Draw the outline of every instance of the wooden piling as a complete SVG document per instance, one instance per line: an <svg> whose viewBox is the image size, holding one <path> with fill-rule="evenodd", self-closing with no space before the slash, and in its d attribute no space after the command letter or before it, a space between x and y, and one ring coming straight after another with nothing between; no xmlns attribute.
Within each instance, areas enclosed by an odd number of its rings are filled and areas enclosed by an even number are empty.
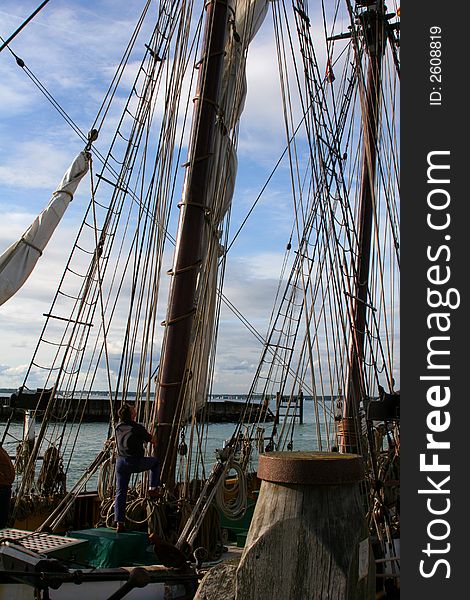
<svg viewBox="0 0 470 600"><path fill-rule="evenodd" d="M285 600L372 600L375 596L375 565L370 544L359 485L364 476L362 457L350 454L303 452L274 452L260 456L258 475L262 482L259 496L236 577L236 600L271 600L276 597Z"/></svg>

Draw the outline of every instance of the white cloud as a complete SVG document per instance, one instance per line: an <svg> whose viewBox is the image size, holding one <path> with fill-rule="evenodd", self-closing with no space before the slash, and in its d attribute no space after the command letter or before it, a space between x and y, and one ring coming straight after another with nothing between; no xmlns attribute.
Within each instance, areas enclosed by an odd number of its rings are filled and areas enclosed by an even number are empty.
<svg viewBox="0 0 470 600"><path fill-rule="evenodd" d="M34 103L33 99L29 93L30 89L26 82L1 69L0 72L1 79L0 84L0 96L1 100L0 107L0 116L6 116L10 118L29 110ZM4 122L0 127L5 128Z"/></svg>
<svg viewBox="0 0 470 600"><path fill-rule="evenodd" d="M11 45L85 132L93 121L143 2L125 2L121 0L103 0L97 3L85 2L71 4L63 0L48 4ZM21 234L44 206L76 153L82 149L82 144L5 51L0 57L0 117L0 187L0 252ZM255 326L264 336L276 291L285 246L290 235L292 203L286 165L284 161L230 253L224 292ZM247 76L248 94L240 127L238 184L232 212L232 233L236 230L286 145L275 45L269 16L249 51ZM4 366L0 376L0 385L17 386L36 341L65 263L90 186L84 180L80 188L80 196L73 202L30 279L16 296L0 308L0 328L4 342L0 348L0 361ZM261 351L260 343L227 309L223 307L216 372L217 392L246 392ZM8 0L2 3L2 35L14 30L35 7L29 2ZM123 107L128 91L121 91L100 133L97 147L105 152ZM126 307L120 305L115 319L118 326L116 337L108 340L113 370L121 350ZM130 73L122 79L128 89L132 83L138 66L138 57L148 39L148 28L132 56ZM313 38L319 40L321 34L312 18ZM157 119L163 113L163 105L159 99L156 109ZM294 99L294 121L299 118L298 101ZM320 69L324 68L324 56L319 56ZM167 301L163 289L161 306ZM157 346L163 333L159 329Z"/></svg>
<svg viewBox="0 0 470 600"><path fill-rule="evenodd" d="M44 141L35 140L17 144L14 150L5 154L3 162L0 166L0 184L20 188L54 190L74 157L69 157L60 146Z"/></svg>
<svg viewBox="0 0 470 600"><path fill-rule="evenodd" d="M247 276L253 280L267 280L276 281L279 279L283 256L281 253L269 252L260 252L240 259L240 262L244 264L247 269Z"/></svg>

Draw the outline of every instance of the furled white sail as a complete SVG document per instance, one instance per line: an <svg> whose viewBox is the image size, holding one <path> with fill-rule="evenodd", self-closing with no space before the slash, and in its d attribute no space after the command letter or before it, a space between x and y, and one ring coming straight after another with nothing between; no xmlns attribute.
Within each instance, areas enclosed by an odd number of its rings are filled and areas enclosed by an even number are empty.
<svg viewBox="0 0 470 600"><path fill-rule="evenodd" d="M222 252L219 242L220 233L219 227L231 205L234 190L237 167L236 149L231 137L235 130L243 110L247 90L245 68L247 47L253 39L264 21L269 5L269 0L231 0L230 5L234 14L233 29L228 35L225 51L224 68L218 104L220 115L220 120L214 145L214 150L211 168L212 173L206 202L211 208L211 219L208 223L204 242L206 250L207 261L199 280L198 289L200 311L194 334L194 354L192 364L193 381L196 389L194 393L187 396L189 400L195 403L196 410L204 404L206 392L208 364L215 322L216 294L218 262ZM194 410L194 406L187 406L187 413Z"/></svg>
<svg viewBox="0 0 470 600"><path fill-rule="evenodd" d="M88 170L89 162L89 154L83 150L74 160L54 193L48 205L33 222L20 239L9 247L0 257L0 306L4 303L18 291L28 278L71 201L80 181Z"/></svg>

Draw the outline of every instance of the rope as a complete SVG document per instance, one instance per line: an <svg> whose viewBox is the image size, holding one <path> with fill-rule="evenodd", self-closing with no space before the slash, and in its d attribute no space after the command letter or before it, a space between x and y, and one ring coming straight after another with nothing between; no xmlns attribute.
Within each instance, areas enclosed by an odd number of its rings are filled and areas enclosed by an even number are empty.
<svg viewBox="0 0 470 600"><path fill-rule="evenodd" d="M98 498L103 502L111 496L114 496L115 488L114 484L115 480L115 457L113 456L107 459L101 466L98 475L97 488Z"/></svg>
<svg viewBox="0 0 470 600"><path fill-rule="evenodd" d="M239 463L232 461L226 476L217 490L216 495L216 502L221 511L229 518L235 519L240 517L246 512L247 506L247 479L245 471ZM235 470L236 478L234 482L234 476L229 473Z"/></svg>
<svg viewBox="0 0 470 600"><path fill-rule="evenodd" d="M43 461L39 475L37 479L37 487L40 494L45 497L53 495L57 495L61 496L65 494L66 486L66 477L63 468L63 463L58 449L51 445L44 453Z"/></svg>
<svg viewBox="0 0 470 600"><path fill-rule="evenodd" d="M182 482L180 512L182 524L191 508L191 478L205 478L206 421L196 422L197 400L211 392L221 302L227 303L262 345L261 361L249 390L244 416L236 426L233 440L242 430L244 421L253 417L253 398L286 397L288 417L270 430L260 426L261 416L243 433L245 443L232 487L227 478L217 498L229 515L239 515L246 509L246 473L251 459L251 440L262 451L265 433L273 447L293 443L295 421L292 417L299 389L314 397L316 445L329 447L333 434L333 412L325 396L341 395L347 381L351 325L358 240L355 218L356 186L360 171L362 136L356 125L356 112L365 101L363 63L365 54L357 24L351 15L352 42L341 51L342 60L333 57L334 42L327 42L327 57L337 76L334 85L321 73L308 27L304 2L297 0L293 3L300 10L294 20L303 57L291 69L289 53L297 46L288 27L286 5L272 4L283 107L286 146L236 234L229 243L230 211L219 221L226 183L224 167L214 157L208 161L214 175L210 222L206 223L207 258L200 267L198 298L186 377L181 387L180 406L171 425L176 432L188 427L189 449L180 459L178 477ZM18 448L18 468L25 471L23 492L34 490L34 460L42 444L69 451L68 471L88 399L102 367L106 370L108 398L113 417L118 403L130 398L129 391L135 389L138 420L150 427L155 420L155 366L159 332L157 320L161 272L172 198L176 187L184 133L191 93L184 104L181 94L186 71L193 66L201 31L200 20L191 38L189 26L194 19L191 3L165 2L119 121L117 131L106 156L93 152L104 164L100 175L90 170L90 204L52 307L67 297L70 319L56 338L50 334L48 317L31 364L46 365L39 357L45 343L54 344L44 387L55 385L47 415L49 426L42 429L33 453L24 443ZM294 220L266 336L262 336L219 291L225 275L226 257L286 154L288 158ZM398 177L396 115L393 110L383 119L374 216L374 251L367 304L376 308L369 323L361 372L363 396L373 394L379 374L368 365L385 364L384 377L392 383L395 345L382 337L395 332L394 313L388 306L399 297L394 265L388 289L385 281L388 264L398 259L398 211L394 200ZM143 487L138 482L128 499L129 522L163 533L168 525L163 505L141 497ZM114 506L114 464L110 457L101 467L98 484L104 522L111 525ZM132 46L128 46L94 124L99 131L110 111ZM340 20L336 3L330 28L323 5L323 31L330 36ZM381 81L382 102L395 102L397 90ZM232 107L220 107L220 130L231 122ZM156 135L153 126L160 100L167 107ZM294 120L294 77L301 105L301 121ZM54 105L81 139L87 139L59 105ZM109 202L98 203L102 183L111 186ZM66 429L59 406L69 413L77 428ZM118 317L124 325L117 341L110 329ZM239 129L235 126L226 137L236 149ZM131 296L124 307L118 297L127 287ZM216 509L212 510L206 521L216 528ZM214 282L210 278L213 260L220 271ZM122 355L118 366L113 373L112 353ZM36 84L52 103L56 102L37 80ZM53 486L44 473L40 485ZM242 87L241 75L235 86L237 97ZM88 262L86 271L79 268L84 256ZM305 138L306 160L300 155ZM240 47L244 57L247 49L243 40ZM78 292L69 293L71 281ZM150 150L156 150L156 159L150 158ZM27 76L35 77L22 63ZM214 539L204 541L215 548ZM359 424L355 434L362 439ZM86 326L97 320L97 328ZM205 520L200 535L205 536Z"/></svg>
<svg viewBox="0 0 470 600"><path fill-rule="evenodd" d="M42 9L50 0L44 0L28 18L17 28L13 34L8 37L0 47L0 53L21 31Z"/></svg>

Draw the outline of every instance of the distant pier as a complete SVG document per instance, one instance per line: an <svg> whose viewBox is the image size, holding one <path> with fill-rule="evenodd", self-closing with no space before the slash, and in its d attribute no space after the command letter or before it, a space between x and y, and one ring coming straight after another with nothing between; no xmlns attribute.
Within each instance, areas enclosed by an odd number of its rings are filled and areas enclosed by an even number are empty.
<svg viewBox="0 0 470 600"><path fill-rule="evenodd" d="M261 421L271 422L275 420L275 415L269 407L268 403L257 402L247 407L243 397L239 399L226 399L222 396L214 400L209 400L198 414L198 420L213 423L237 423L243 415L243 421L251 423ZM86 422L108 422L110 418L110 402L103 396L95 397L91 396L87 400L75 399L64 400L63 408L59 407L55 413L59 418L67 416L72 421L80 420ZM25 410L35 410L43 390L34 391L20 394L16 393L0 396L0 421L6 421L10 416L12 407L16 407L15 421L23 421ZM49 395L46 389L39 407L38 418L41 419L41 413L45 408ZM135 396L127 399L131 402L135 401Z"/></svg>

